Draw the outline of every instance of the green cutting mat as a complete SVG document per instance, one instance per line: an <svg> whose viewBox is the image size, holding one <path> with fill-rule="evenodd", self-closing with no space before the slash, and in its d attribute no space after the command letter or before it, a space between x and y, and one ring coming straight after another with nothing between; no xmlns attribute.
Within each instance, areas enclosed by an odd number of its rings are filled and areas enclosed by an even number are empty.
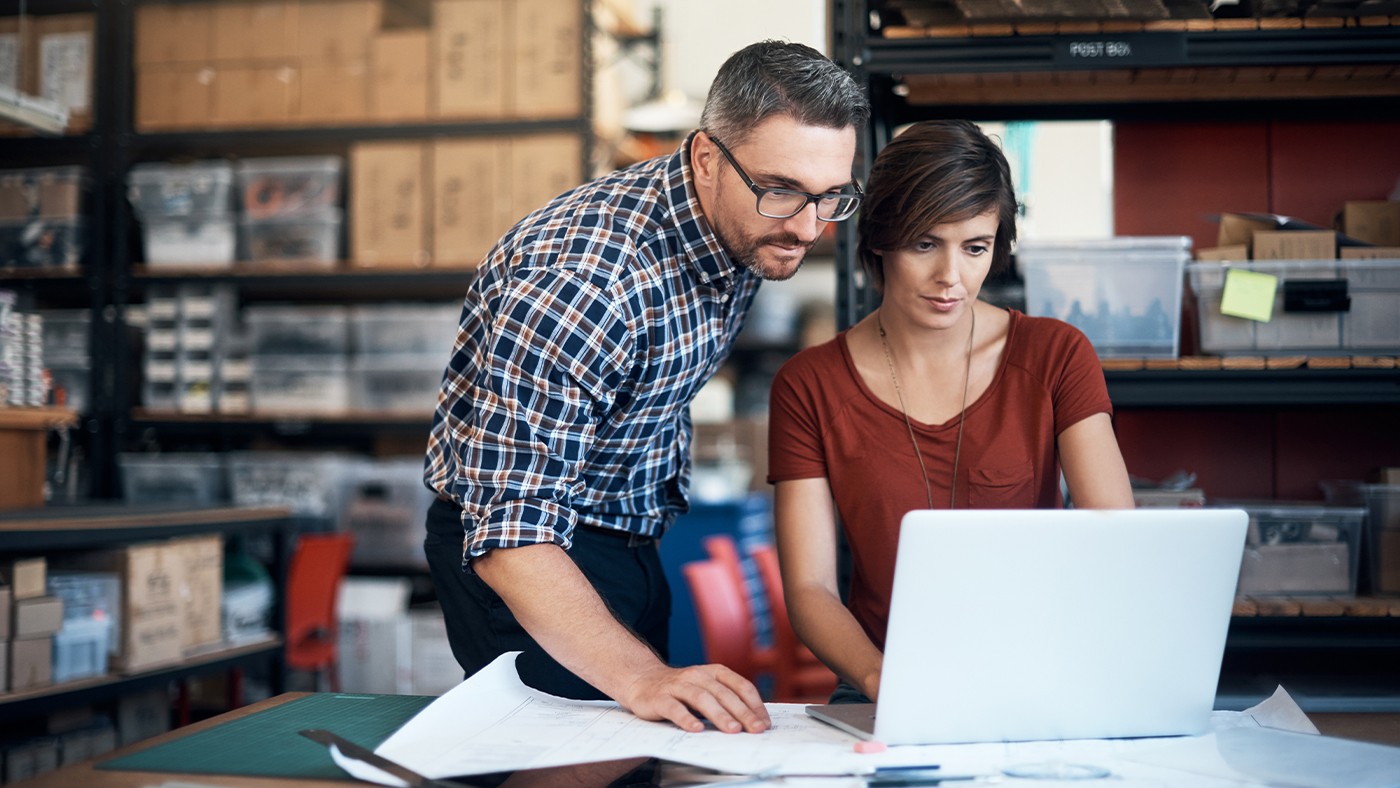
<svg viewBox="0 0 1400 788"><path fill-rule="evenodd" d="M323 779L347 778L347 774L334 763L327 748L299 735L298 731L311 728L324 728L366 748L375 748L435 698L419 696L370 695L320 693L291 701L240 719L125 756L96 764L101 769Z"/></svg>

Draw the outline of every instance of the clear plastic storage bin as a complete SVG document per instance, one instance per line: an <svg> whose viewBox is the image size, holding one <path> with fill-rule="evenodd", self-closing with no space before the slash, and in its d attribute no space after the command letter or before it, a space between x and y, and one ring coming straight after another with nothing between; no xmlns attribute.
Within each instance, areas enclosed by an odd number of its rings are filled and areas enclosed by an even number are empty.
<svg viewBox="0 0 1400 788"><path fill-rule="evenodd" d="M1371 594L1386 595L1400 595L1400 484L1370 484L1353 481L1324 481L1322 485L1327 501L1332 504L1366 507L1365 533L1367 582L1364 586Z"/></svg>
<svg viewBox="0 0 1400 788"><path fill-rule="evenodd" d="M352 308L350 316L355 352L367 356L382 355L419 354L441 356L441 367L445 365L456 335L461 308L460 301L442 304L375 305Z"/></svg>
<svg viewBox="0 0 1400 788"><path fill-rule="evenodd" d="M1371 259L1341 260L1271 260L1223 264L1214 262L1193 263L1187 267L1193 292L1196 296L1201 350L1218 354L1364 354L1400 352L1400 260ZM1279 281L1270 322L1262 322L1221 314L1220 310L1226 276L1232 268L1276 275Z"/></svg>
<svg viewBox="0 0 1400 788"><path fill-rule="evenodd" d="M43 319L43 351L46 364L52 366L55 362L71 364L86 364L89 357L88 347L89 341L90 311L85 309L49 309L39 312Z"/></svg>
<svg viewBox="0 0 1400 788"><path fill-rule="evenodd" d="M355 410L401 414L431 414L434 410L446 363L446 356L357 357L353 362L350 378L351 388L351 403Z"/></svg>
<svg viewBox="0 0 1400 788"><path fill-rule="evenodd" d="M248 306L244 311L244 322L247 328L251 351L254 356L271 355L345 355L349 352L348 309L342 306L265 306Z"/></svg>
<svg viewBox="0 0 1400 788"><path fill-rule="evenodd" d="M327 518L338 518L345 485L347 468L352 463L339 455L320 453L269 452L237 452L229 454L228 461L233 502L240 506L288 506L295 514Z"/></svg>
<svg viewBox="0 0 1400 788"><path fill-rule="evenodd" d="M253 359L250 392L251 407L257 412L277 412L303 414L340 414L349 410L351 405L350 382L345 358L326 355L306 355L302 356L258 356Z"/></svg>
<svg viewBox="0 0 1400 788"><path fill-rule="evenodd" d="M350 473L342 520L343 528L356 536L352 562L363 566L426 567L422 545L421 527L435 495L423 484L423 462L417 459L368 461L358 464Z"/></svg>
<svg viewBox="0 0 1400 788"><path fill-rule="evenodd" d="M123 453L118 456L118 467L121 475L124 499L131 503L175 503L201 505L210 505L226 501L224 467L220 455L212 453L185 453L153 454Z"/></svg>
<svg viewBox="0 0 1400 788"><path fill-rule="evenodd" d="M1360 508L1271 502L1241 505L1250 518L1238 585L1239 595L1326 595L1351 596L1356 594L1360 539L1365 510Z"/></svg>
<svg viewBox="0 0 1400 788"><path fill-rule="evenodd" d="M236 242L233 218L211 215L165 219L149 218L143 221L146 264L152 267L178 267L195 266L211 268L230 268L235 260Z"/></svg>
<svg viewBox="0 0 1400 788"><path fill-rule="evenodd" d="M33 218L35 219L0 220L0 268L37 269L76 268L82 259L86 244L85 223L83 219L51 218Z"/></svg>
<svg viewBox="0 0 1400 788"><path fill-rule="evenodd" d="M110 619L87 618L83 619L65 619L63 626L53 637L53 652L52 681L56 683L106 675L108 666L109 645L114 624Z"/></svg>
<svg viewBox="0 0 1400 788"><path fill-rule="evenodd" d="M196 217L231 214L232 204L233 167L228 161L217 160L185 164L149 163L133 165L128 177L129 198L138 215L144 220L155 218Z"/></svg>
<svg viewBox="0 0 1400 788"><path fill-rule="evenodd" d="M82 215L82 196L89 182L86 169L79 166L62 166L0 171L0 219L25 219L35 217L62 218L76 219Z"/></svg>
<svg viewBox="0 0 1400 788"><path fill-rule="evenodd" d="M280 261L316 264L318 268L333 268L339 257L339 242L342 217L340 209L325 209L317 214L280 216L264 219L240 219L240 231L244 258L252 262L271 262Z"/></svg>
<svg viewBox="0 0 1400 788"><path fill-rule="evenodd" d="M237 163L236 174L243 215L248 219L256 220L321 213L339 204L343 160L340 156L314 156L310 157L283 157L244 159Z"/></svg>
<svg viewBox="0 0 1400 788"><path fill-rule="evenodd" d="M1184 267L1188 259L1191 239L1185 236L1127 236L1098 240L1070 241L1024 241L1017 246L1016 258L1025 282L1026 310L1028 315L1058 318L1084 331L1100 357L1174 358L1178 355Z"/></svg>

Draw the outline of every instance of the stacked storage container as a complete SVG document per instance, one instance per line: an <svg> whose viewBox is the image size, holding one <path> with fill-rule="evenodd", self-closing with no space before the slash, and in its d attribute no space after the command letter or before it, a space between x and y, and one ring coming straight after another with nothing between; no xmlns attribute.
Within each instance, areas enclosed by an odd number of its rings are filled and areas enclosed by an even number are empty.
<svg viewBox="0 0 1400 788"><path fill-rule="evenodd" d="M237 352L233 345L236 296L230 285L185 284L172 288L153 288L148 299L143 403L149 408L195 413L247 411L246 393L248 374L245 364L230 357Z"/></svg>
<svg viewBox="0 0 1400 788"><path fill-rule="evenodd" d="M82 216L82 198L88 182L86 171L79 166L0 171L0 269L76 268L81 260L85 244L85 225Z"/></svg>
<svg viewBox="0 0 1400 788"><path fill-rule="evenodd" d="M40 313L42 324L42 358L50 374L55 403L81 413L88 412L91 363L88 346L90 311L83 309L66 310L45 310Z"/></svg>
<svg viewBox="0 0 1400 788"><path fill-rule="evenodd" d="M143 226L146 264L152 266L226 268L231 266L235 258L234 216L230 200L233 180L232 167L227 161L216 160L186 164L151 163L134 165L129 176L129 197Z"/></svg>
<svg viewBox="0 0 1400 788"><path fill-rule="evenodd" d="M338 208L343 160L337 156L258 158L239 161L237 168L237 178L241 201L240 235L244 258L253 262L290 261L321 264L330 269L339 257L342 211Z"/></svg>
<svg viewBox="0 0 1400 788"><path fill-rule="evenodd" d="M357 410L396 414L430 414L433 410L457 325L459 305L450 304L374 305L353 308L350 315L356 354L353 360L351 374L352 404Z"/></svg>
<svg viewBox="0 0 1400 788"><path fill-rule="evenodd" d="M1127 236L1096 240L1060 241L1022 241L1015 254L1025 280L1027 314L1062 319L1085 332L1100 357L1174 358L1178 355L1184 267L1189 258L1191 239L1185 236Z"/></svg>
<svg viewBox="0 0 1400 788"><path fill-rule="evenodd" d="M342 306L303 306L259 305L246 308L244 314L252 355L252 407L259 412L278 412L340 414L350 409L348 309Z"/></svg>

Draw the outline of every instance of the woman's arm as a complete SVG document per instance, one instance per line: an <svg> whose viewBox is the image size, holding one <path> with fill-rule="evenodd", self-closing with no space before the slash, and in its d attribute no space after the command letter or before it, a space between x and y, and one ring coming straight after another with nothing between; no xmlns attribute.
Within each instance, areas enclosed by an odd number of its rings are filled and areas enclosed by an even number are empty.
<svg viewBox="0 0 1400 788"><path fill-rule="evenodd" d="M775 526L784 590L791 622L799 638L830 668L873 700L878 694L882 655L841 600L837 577L837 523L829 485L825 478L777 482L775 486Z"/></svg>
<svg viewBox="0 0 1400 788"><path fill-rule="evenodd" d="M1108 413L1099 413L1081 420L1062 431L1057 439L1061 465L1075 508L1098 509L1132 509L1134 504L1127 472Z"/></svg>

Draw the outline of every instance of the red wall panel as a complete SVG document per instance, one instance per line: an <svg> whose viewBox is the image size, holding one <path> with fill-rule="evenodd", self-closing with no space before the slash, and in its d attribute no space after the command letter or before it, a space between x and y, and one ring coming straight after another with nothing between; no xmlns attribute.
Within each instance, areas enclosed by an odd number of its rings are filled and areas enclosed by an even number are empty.
<svg viewBox="0 0 1400 788"><path fill-rule="evenodd" d="M1263 123L1116 123L1114 133L1114 222L1117 235L1191 235L1196 249L1216 246L1217 225L1207 217L1222 212L1266 211L1269 207L1268 125Z"/></svg>
<svg viewBox="0 0 1400 788"><path fill-rule="evenodd" d="M1270 166L1272 211L1329 227L1346 200L1386 199L1400 179L1400 122L1276 123L1272 125Z"/></svg>

